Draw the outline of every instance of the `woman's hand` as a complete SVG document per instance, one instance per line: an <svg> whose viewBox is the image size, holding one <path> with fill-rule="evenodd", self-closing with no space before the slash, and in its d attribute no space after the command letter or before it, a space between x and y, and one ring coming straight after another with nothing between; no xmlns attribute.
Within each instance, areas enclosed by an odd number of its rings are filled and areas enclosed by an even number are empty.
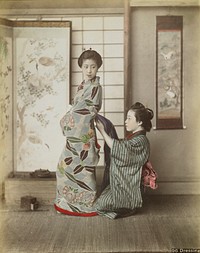
<svg viewBox="0 0 200 253"><path fill-rule="evenodd" d="M104 126L99 120L96 120L96 126L97 128L100 132L108 146L111 148L113 143L113 139L109 136L108 135L105 131Z"/></svg>

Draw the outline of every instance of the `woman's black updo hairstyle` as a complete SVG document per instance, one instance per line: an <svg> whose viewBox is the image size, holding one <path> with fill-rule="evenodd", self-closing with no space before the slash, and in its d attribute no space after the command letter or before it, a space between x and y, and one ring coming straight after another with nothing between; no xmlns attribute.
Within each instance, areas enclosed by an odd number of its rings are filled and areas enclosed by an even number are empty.
<svg viewBox="0 0 200 253"><path fill-rule="evenodd" d="M89 50L85 50L80 56L78 59L78 64L81 69L84 60L91 59L95 61L99 70L100 66L101 68L102 63L102 59L101 55L94 50L90 49Z"/></svg>
<svg viewBox="0 0 200 253"><path fill-rule="evenodd" d="M152 126L151 119L153 118L154 114L152 110L148 108L145 108L145 106L139 102L137 102L131 106L130 110L134 111L135 113L135 115L137 122L142 122L142 125L141 125L145 130L145 131L149 132L151 130Z"/></svg>

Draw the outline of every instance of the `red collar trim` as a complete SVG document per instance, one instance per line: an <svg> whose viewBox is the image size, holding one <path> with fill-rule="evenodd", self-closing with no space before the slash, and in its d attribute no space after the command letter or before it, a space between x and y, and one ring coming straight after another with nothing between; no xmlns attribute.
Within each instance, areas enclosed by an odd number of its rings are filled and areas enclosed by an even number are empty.
<svg viewBox="0 0 200 253"><path fill-rule="evenodd" d="M128 135L127 135L126 139L132 139L132 138L137 136L140 135L146 135L146 131L145 130L142 130L135 132Z"/></svg>

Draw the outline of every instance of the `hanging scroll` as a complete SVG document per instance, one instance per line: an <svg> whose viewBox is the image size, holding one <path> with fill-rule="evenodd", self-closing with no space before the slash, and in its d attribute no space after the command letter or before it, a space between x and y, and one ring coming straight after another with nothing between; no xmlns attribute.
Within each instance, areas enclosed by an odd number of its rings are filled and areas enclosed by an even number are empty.
<svg viewBox="0 0 200 253"><path fill-rule="evenodd" d="M182 35L183 21L182 16L157 16L156 19L156 108L156 129L179 129L183 128L183 120L182 115L183 111L182 106L183 103L182 98L182 60Z"/></svg>

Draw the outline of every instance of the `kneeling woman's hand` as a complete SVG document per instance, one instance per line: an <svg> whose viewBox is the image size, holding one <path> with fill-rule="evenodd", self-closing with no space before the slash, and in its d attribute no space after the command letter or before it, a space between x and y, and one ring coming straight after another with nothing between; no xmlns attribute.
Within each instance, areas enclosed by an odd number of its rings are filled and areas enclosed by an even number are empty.
<svg viewBox="0 0 200 253"><path fill-rule="evenodd" d="M108 146L111 148L113 144L113 140L106 132L104 128L104 126L100 121L96 120L96 126L97 128L100 132Z"/></svg>

